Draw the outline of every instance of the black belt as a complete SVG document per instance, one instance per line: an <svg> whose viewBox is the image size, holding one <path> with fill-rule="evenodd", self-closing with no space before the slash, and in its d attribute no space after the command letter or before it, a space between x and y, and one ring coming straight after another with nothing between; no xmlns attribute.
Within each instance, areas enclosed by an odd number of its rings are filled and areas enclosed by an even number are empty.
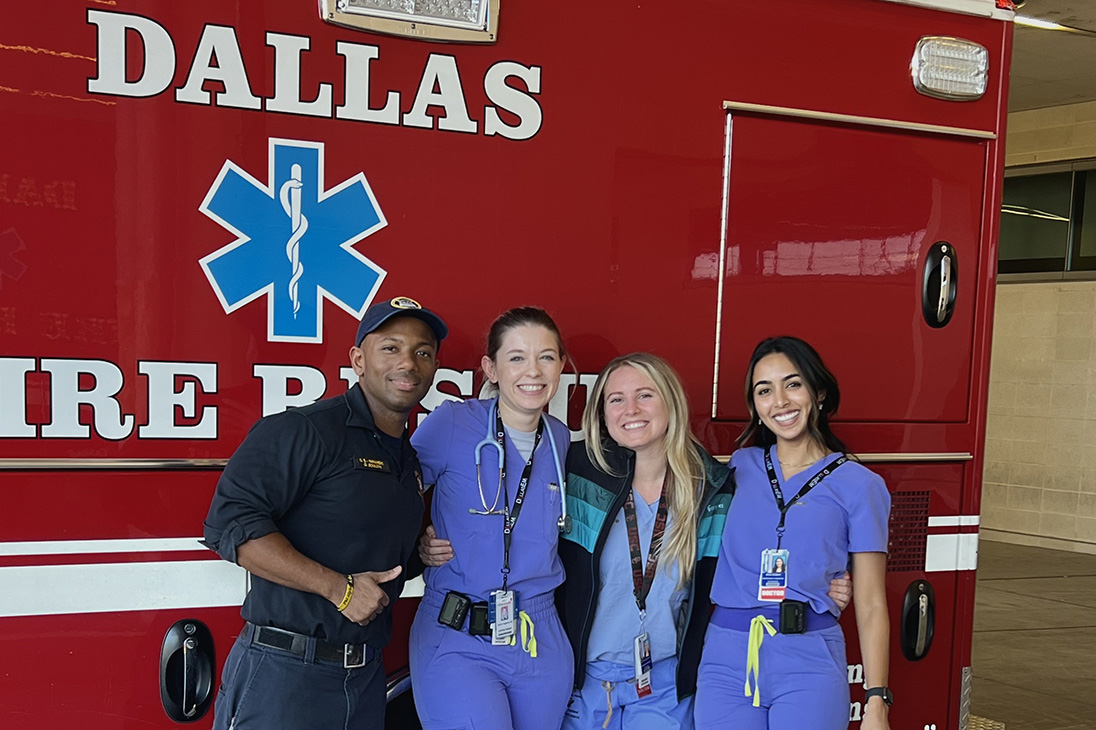
<svg viewBox="0 0 1096 730"><path fill-rule="evenodd" d="M380 654L380 650L365 644L334 644L324 640L273 627L261 627L248 623L245 627L245 634L250 633L251 644L277 649L299 656L304 656L310 644L314 645L314 656L316 660L335 663L348 669L362 667Z"/></svg>

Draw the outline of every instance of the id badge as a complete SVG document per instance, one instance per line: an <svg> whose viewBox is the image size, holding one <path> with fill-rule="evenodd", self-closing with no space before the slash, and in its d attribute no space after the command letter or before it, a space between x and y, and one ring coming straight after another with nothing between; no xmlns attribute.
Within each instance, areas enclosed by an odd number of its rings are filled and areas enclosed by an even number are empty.
<svg viewBox="0 0 1096 730"><path fill-rule="evenodd" d="M761 557L758 600L770 602L779 602L784 600L788 583L789 550L784 549L767 549L762 552Z"/></svg>
<svg viewBox="0 0 1096 730"><path fill-rule="evenodd" d="M493 645L508 645L515 632L516 605L515 594L513 590L497 590L491 594L491 599L489 603L491 624Z"/></svg>
<svg viewBox="0 0 1096 730"><path fill-rule="evenodd" d="M641 698L651 694L651 673L653 665L649 638L649 634L645 632L636 637L634 641L634 667L636 682L637 697Z"/></svg>

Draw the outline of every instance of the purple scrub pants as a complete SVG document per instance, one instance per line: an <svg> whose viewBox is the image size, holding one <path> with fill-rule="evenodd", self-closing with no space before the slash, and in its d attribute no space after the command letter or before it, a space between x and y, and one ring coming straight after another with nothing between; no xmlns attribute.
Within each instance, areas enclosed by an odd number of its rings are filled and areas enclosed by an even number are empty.
<svg viewBox="0 0 1096 730"><path fill-rule="evenodd" d="M765 636L759 652L760 707L754 707L744 692L749 632L724 628L711 623L707 630L699 673L694 715L697 730L733 728L737 730L800 730L806 726L814 730L845 730L849 724L850 701L844 637L839 625L802 634Z"/></svg>
<svg viewBox="0 0 1096 730"><path fill-rule="evenodd" d="M573 684L573 656L550 593L530 598L522 596L520 608L533 620L537 656L533 658L523 645L520 629L514 646L492 646L490 637L472 636L467 633L467 618L461 631L439 624L437 619L444 596L428 588L418 610L410 634L410 667L416 707L423 730L559 730Z"/></svg>
<svg viewBox="0 0 1096 730"><path fill-rule="evenodd" d="M634 676L634 668L617 665L619 672L605 671L610 668L607 662L597 662L589 664L583 687L572 695L563 724L563 730L594 730L605 727L609 730L691 730L693 726L693 698L689 697L679 703L677 698L676 679L677 659L672 657L655 663L652 668L651 694L642 698L638 697L635 683L627 681Z"/></svg>

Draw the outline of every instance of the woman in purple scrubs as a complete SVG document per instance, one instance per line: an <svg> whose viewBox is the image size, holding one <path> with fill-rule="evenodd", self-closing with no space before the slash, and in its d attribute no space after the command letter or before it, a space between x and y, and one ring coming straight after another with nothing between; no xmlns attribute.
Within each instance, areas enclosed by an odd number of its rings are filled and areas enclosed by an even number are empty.
<svg viewBox="0 0 1096 730"><path fill-rule="evenodd" d="M410 636L410 666L417 710L424 730L511 730L556 730L560 726L572 685L573 656L554 605L553 594L564 578L557 550L562 514L562 479L570 433L566 425L543 412L558 386L565 355L557 326L541 308L523 307L504 312L492 325L482 367L496 394L491 399L444 403L426 418L412 437L427 483L434 485L431 515L437 536L450 542L441 559L427 561L426 588Z"/></svg>
<svg viewBox="0 0 1096 730"><path fill-rule="evenodd" d="M829 581L851 565L859 636L868 691L861 724L862 730L889 730L889 624L885 594L885 572L890 495L882 479L846 455L845 445L832 433L828 422L840 403L839 385L810 344L793 337L777 337L760 342L750 360L745 394L752 421L738 441L742 447L731 458L737 486L723 537L711 594L715 608L705 637L695 708L697 729L780 730L807 727L817 730L842 730L849 725L849 694L844 636L837 620L840 612L827 593Z"/></svg>

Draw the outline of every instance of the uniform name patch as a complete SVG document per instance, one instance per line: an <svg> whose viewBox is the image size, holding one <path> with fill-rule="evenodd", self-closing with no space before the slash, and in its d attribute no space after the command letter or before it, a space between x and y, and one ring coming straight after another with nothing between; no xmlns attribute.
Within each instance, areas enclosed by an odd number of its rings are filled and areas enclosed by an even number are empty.
<svg viewBox="0 0 1096 730"><path fill-rule="evenodd" d="M386 461L379 459L373 459L361 457L354 458L354 469L378 471L386 473L390 473L391 470Z"/></svg>

